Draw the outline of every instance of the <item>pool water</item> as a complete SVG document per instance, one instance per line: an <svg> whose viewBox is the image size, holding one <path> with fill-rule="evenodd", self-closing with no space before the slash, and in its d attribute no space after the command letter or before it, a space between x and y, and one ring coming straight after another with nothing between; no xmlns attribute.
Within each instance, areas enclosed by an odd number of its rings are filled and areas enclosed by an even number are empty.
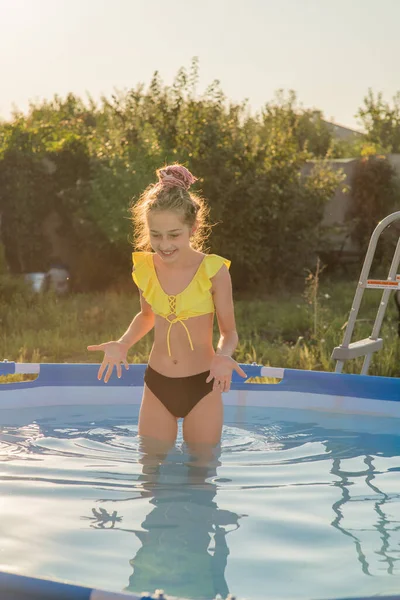
<svg viewBox="0 0 400 600"><path fill-rule="evenodd" d="M162 588L169 594L191 599L213 598L218 592L224 599L229 592L248 600L271 598L310 599L397 593L400 588L400 438L397 426L371 417L338 417L322 421L318 413L299 411L302 420L296 421L294 411L248 408L240 415L227 406L221 449L208 466L199 466L179 437L176 445L165 458L144 457L137 435L137 407L81 407L4 411L0 428L0 569L22 574L51 578L108 590L142 592Z"/></svg>

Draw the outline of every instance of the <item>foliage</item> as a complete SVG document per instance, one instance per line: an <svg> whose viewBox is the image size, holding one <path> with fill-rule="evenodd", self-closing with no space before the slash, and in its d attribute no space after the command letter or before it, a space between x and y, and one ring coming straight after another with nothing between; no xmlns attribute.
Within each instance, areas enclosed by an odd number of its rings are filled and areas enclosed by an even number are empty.
<svg viewBox="0 0 400 600"><path fill-rule="evenodd" d="M317 260L315 272L309 270L305 282L304 296L307 302L312 309L313 317L313 336L316 340L319 332L318 329L320 306L319 295L319 289L321 273L322 273L325 267L323 266L318 256Z"/></svg>
<svg viewBox="0 0 400 600"><path fill-rule="evenodd" d="M395 170L384 156L371 156L363 158L357 162L353 174L351 184L351 204L347 217L351 222L351 237L361 251L365 252L371 235L378 222L396 209L400 200L400 189ZM377 256L381 258L386 249L385 245L377 247ZM393 247L390 251L393 255Z"/></svg>
<svg viewBox="0 0 400 600"><path fill-rule="evenodd" d="M8 267L5 254L5 250L4 246L5 245L0 242L0 277L8 272Z"/></svg>
<svg viewBox="0 0 400 600"><path fill-rule="evenodd" d="M269 295L252 295L250 299L242 299L240 294L235 294L235 313L240 342L235 355L236 360L281 367L333 371L334 363L330 358L333 348L342 342L344 325L348 317L357 281L330 283L320 271L317 279L314 265L314 277L306 281L306 295L300 289ZM111 292L73 294L68 297L59 297L49 294L20 294L16 291L11 302L0 300L0 355L9 360L24 362L100 362L103 355L86 352L87 345L118 338L125 330L132 317L139 309L138 295ZM381 334L384 339L384 348L373 356L370 374L400 377L400 339L397 334L398 318L394 303L389 303ZM380 290L370 290L370 294L365 294L354 334L354 341L370 335L381 296ZM131 348L128 360L133 363L146 363L151 349L153 333L151 332ZM360 373L362 358L345 363L345 372ZM219 338L216 327L214 342Z"/></svg>
<svg viewBox="0 0 400 600"><path fill-rule="evenodd" d="M278 90L273 101L265 105L263 112L263 124L264 132L270 133L278 126L283 126L286 130L290 130L297 145L298 151L306 151L312 154L313 156L322 158L327 156L334 140L331 132L327 124L323 119L322 111L314 109L304 109L298 105L296 93L291 89L286 97L283 90Z"/></svg>
<svg viewBox="0 0 400 600"><path fill-rule="evenodd" d="M31 287L26 283L22 277L8 274L0 274L0 307L2 304L4 308L12 303L21 304L28 303L36 297ZM4 320L5 318L5 314L1 320L3 328L5 324Z"/></svg>
<svg viewBox="0 0 400 600"><path fill-rule="evenodd" d="M340 178L323 163L307 177L301 177L302 166L312 155L324 156L332 142L319 112L300 109L292 91L286 99L281 91L259 114L251 115L245 102L238 104L228 102L216 80L200 96L196 92L199 74L196 58L189 70L180 69L172 86L165 86L156 72L147 90L142 85L125 93L115 93L111 99L103 98L97 106L90 97L87 103L73 95L31 106L28 115L15 114L12 122L0 125L0 210L2 214L2 237L11 271L18 273L40 269L55 249L44 224L50 215L57 215L59 246L67 248L68 257L60 257L70 264L76 289L96 289L115 282L123 272L129 273L129 241L133 238L128 210L131 199L135 199L154 178L155 169L165 163L178 161L185 164L199 178L198 187L209 202L214 226L209 249L232 259L235 287L289 278L293 273L301 273L318 249L319 227L325 203L331 196Z"/></svg>
<svg viewBox="0 0 400 600"><path fill-rule="evenodd" d="M0 191L2 238L5 247L6 255L12 269L17 272L22 272L26 270L36 270L35 257L47 250L46 241L38 225L45 216L47 209L47 197L49 193L50 182L41 162L42 150L40 142L33 131L28 131L23 122L18 122L11 126L6 126L3 138L2 156L0 174Z"/></svg>
<svg viewBox="0 0 400 600"><path fill-rule="evenodd" d="M367 136L361 138L357 137L353 139L347 140L336 139L332 142L329 153L329 157L334 159L341 158L353 158L370 156L378 154L383 154L385 150L382 146L369 140Z"/></svg>
<svg viewBox="0 0 400 600"><path fill-rule="evenodd" d="M394 97L392 106L383 100L382 92L375 96L371 88L364 100L364 106L359 109L357 116L360 118L367 133L367 139L374 144L375 144L379 151L390 153L400 153L400 91Z"/></svg>

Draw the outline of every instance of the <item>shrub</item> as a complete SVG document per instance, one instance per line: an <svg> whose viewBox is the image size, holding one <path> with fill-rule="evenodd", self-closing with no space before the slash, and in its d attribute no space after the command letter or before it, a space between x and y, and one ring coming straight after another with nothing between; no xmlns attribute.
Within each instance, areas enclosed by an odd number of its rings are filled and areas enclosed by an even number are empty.
<svg viewBox="0 0 400 600"><path fill-rule="evenodd" d="M347 217L351 224L351 237L359 249L361 253L365 253L371 235L378 222L394 211L400 202L400 187L395 171L385 156L368 156L359 160L355 167L351 182L351 202ZM383 238L383 243L378 245L376 255L379 260L388 253L393 254L393 239L389 232Z"/></svg>

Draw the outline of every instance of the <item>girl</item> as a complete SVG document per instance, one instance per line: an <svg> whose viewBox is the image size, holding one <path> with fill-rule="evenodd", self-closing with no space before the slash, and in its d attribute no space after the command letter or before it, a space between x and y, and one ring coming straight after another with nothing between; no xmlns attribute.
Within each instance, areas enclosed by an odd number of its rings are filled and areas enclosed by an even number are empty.
<svg viewBox="0 0 400 600"><path fill-rule="evenodd" d="M204 254L201 250L207 210L203 200L188 190L197 179L183 166L176 164L157 170L159 182L149 186L132 209L137 248L146 249L152 248L153 252L141 251L133 253L133 279L139 289L141 309L120 339L87 347L90 351L104 350L104 358L97 377L108 382L114 367L121 378L121 364L128 368L127 351L131 347L154 327L155 331L154 341L144 379L145 383L139 418L139 436L174 444L177 433L177 419L183 418L183 434L185 442L191 445L216 445L220 442L223 420L223 407L221 393L229 390L233 369L244 378L245 373L232 357L238 341L235 323L231 281L228 269L231 262L219 256ZM217 350L213 350L212 341L214 311L216 310L220 334Z"/></svg>

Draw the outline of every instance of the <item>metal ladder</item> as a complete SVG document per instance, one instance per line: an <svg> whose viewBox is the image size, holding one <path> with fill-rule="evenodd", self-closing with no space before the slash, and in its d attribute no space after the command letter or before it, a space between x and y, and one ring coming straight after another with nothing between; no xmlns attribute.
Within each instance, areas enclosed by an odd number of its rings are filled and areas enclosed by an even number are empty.
<svg viewBox="0 0 400 600"><path fill-rule="evenodd" d="M400 211L390 214L379 223L372 234L361 272L360 278L353 302L346 328L342 344L334 349L331 356L336 362L335 372L341 373L345 360L356 358L361 356L365 356L360 374L368 374L372 354L382 348L383 339L378 337L390 295L393 290L400 290L400 277L397 273L400 260L400 236L399 238L390 268L387 280L368 279L378 240L383 230L393 222L400 219ZM367 338L356 342L350 343L365 288L384 289L371 335Z"/></svg>

